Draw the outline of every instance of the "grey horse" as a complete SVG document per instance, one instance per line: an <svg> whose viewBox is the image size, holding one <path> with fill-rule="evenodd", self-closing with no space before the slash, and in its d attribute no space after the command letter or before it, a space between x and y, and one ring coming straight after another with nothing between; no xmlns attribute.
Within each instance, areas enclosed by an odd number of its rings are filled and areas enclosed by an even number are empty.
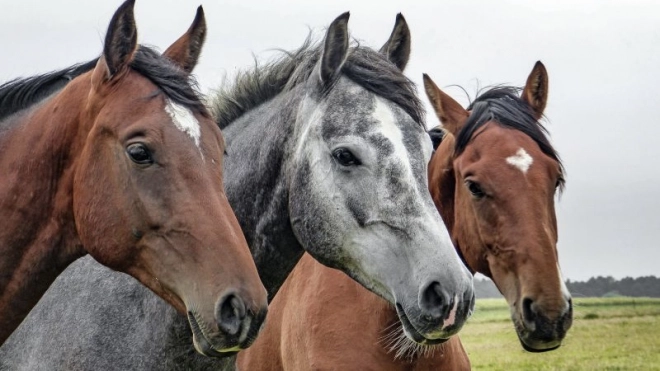
<svg viewBox="0 0 660 371"><path fill-rule="evenodd" d="M332 22L322 43L306 42L302 47L270 63L240 74L233 86L218 93L213 102L218 123L226 139L225 182L227 196L241 226L271 300L305 250L321 263L342 271L395 306L406 334L417 343L430 344L442 342L459 331L473 309L474 299L471 276L459 258L427 190L427 164L433 148L424 127L422 106L413 85L400 71L408 61L410 36L403 17L398 17L393 33L380 51L350 44L347 25L349 16L346 12ZM89 259L80 259L60 277L0 351L0 369L23 370L95 370L232 369L233 359L211 359L193 353L185 318L127 276L111 272ZM450 312L456 315L454 325L442 327Z"/></svg>

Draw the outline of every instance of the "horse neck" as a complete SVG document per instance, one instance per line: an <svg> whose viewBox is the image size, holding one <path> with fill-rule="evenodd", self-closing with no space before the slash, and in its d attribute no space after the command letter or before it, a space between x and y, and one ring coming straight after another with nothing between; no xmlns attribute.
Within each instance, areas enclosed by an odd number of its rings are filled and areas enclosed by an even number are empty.
<svg viewBox="0 0 660 371"><path fill-rule="evenodd" d="M451 134L446 134L433 156L429 165L429 190L435 205L449 231L451 238L455 245L458 254L471 272L479 271L481 273L486 273L475 269L472 265L466 263L471 260L473 261L476 259L466 259L467 255L474 253L473 248L478 248L482 244L466 240L464 230L465 226L457 224L458 214L468 212L458 204L457 193L457 187L462 186L461 184L457 184L456 176L453 165L455 157L455 137Z"/></svg>
<svg viewBox="0 0 660 371"><path fill-rule="evenodd" d="M452 238L454 237L455 213L454 215L455 189L456 181L453 169L455 138L450 134L445 134L441 144L437 148L429 164L429 190L433 200Z"/></svg>
<svg viewBox="0 0 660 371"><path fill-rule="evenodd" d="M13 126L2 135L0 146L0 168L4 174L0 186L0 218L4 222L0 232L0 312L0 344L4 341L34 305L56 277L71 262L83 254L75 229L72 206L73 170L74 154L81 145L75 141L79 136L79 109L74 105L83 103L85 99L80 88L71 87L56 95L39 105L20 113Z"/></svg>
<svg viewBox="0 0 660 371"><path fill-rule="evenodd" d="M288 208L289 202L288 171L295 142L293 133L296 125L296 110L302 98L302 89L298 88L280 95L245 114L223 130L227 145L228 156L225 156L225 185L229 201L236 214L254 258L260 277L268 292L269 302L273 298L304 252L293 231Z"/></svg>

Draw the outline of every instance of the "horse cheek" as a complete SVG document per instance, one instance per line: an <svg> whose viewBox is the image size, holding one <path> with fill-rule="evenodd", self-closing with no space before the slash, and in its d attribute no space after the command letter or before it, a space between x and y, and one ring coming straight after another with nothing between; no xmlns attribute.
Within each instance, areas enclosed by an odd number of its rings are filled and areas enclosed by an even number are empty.
<svg viewBox="0 0 660 371"><path fill-rule="evenodd" d="M87 159L94 158L81 164L74 180L74 196L73 203L76 228L84 248L97 261L116 270L123 270L125 262L129 261L127 254L130 243L130 228L127 227L124 203L120 195L125 193L127 185L124 177L120 176L118 167L107 163L103 158L113 158L102 153L98 153L94 156L86 156Z"/></svg>

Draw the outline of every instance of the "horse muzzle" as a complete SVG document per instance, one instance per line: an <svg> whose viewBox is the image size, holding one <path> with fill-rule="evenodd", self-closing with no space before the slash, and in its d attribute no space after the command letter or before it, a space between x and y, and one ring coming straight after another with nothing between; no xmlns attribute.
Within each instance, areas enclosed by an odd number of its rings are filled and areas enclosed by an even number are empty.
<svg viewBox="0 0 660 371"><path fill-rule="evenodd" d="M263 326L267 311L267 307L257 311L247 308L243 300L237 295L232 292L223 296L216 304L215 317L215 322L213 326L206 324L198 313L193 310L187 312L188 319L193 335L193 343L195 348L200 354L210 357L226 357L234 355L240 350L248 348L254 341L257 335Z"/></svg>

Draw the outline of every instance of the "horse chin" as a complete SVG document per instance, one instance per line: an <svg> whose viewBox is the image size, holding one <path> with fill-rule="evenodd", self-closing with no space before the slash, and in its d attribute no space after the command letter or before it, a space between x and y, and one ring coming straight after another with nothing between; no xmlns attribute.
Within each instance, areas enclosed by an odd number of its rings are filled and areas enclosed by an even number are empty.
<svg viewBox="0 0 660 371"><path fill-rule="evenodd" d="M219 350L212 346L211 342L208 340L195 316L192 312L188 312L188 319L193 335L193 344L196 351L202 355L207 357L220 358L229 357L237 354L241 350L239 346L235 346L230 348Z"/></svg>
<svg viewBox="0 0 660 371"><path fill-rule="evenodd" d="M418 344L425 345L434 345L441 344L449 340L449 338L443 338L431 339L426 337L418 331L410 321L407 316L401 305L397 303L396 308L404 333L409 339Z"/></svg>
<svg viewBox="0 0 660 371"><path fill-rule="evenodd" d="M534 333L528 330L518 322L514 320L515 327L517 336L524 350L534 353L540 353L554 350L560 347L563 339L551 340L542 340L534 338Z"/></svg>
<svg viewBox="0 0 660 371"><path fill-rule="evenodd" d="M536 353L540 353L555 350L561 346L561 341L542 343L541 342L537 343L532 346L528 344L524 341L522 337L518 336L520 342L523 349L529 352Z"/></svg>

